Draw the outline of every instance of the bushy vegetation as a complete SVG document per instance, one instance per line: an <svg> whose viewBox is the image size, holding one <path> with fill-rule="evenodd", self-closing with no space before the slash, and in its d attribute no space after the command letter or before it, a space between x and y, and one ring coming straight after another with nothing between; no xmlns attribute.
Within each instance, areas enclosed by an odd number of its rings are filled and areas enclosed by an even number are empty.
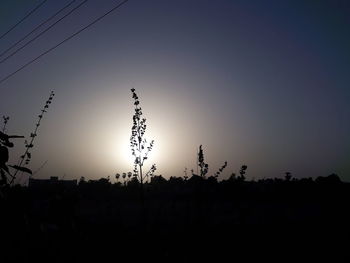
<svg viewBox="0 0 350 263"><path fill-rule="evenodd" d="M112 183L107 179L91 180L81 180L79 184L73 187L68 187L58 184L34 187L13 187L5 189L6 201L1 201L3 215L0 220L0 224L12 229L8 235L1 234L24 253L14 253L14 249L8 245L4 247L11 257L21 261L26 259L56 262L65 262L72 259L104 261L111 257L127 261L142 260L182 262L184 256L192 261L204 260L212 256L212 260L221 261L226 257L238 258L242 257L256 260L266 258L264 254L247 252L264 247L269 256L275 255L277 247L296 260L303 255L299 246L323 246L331 242L338 245L340 237L350 234L348 201L350 197L350 184L342 183L336 175L326 177L285 180L277 178L254 181L235 179L217 181L194 175L187 180L181 177L172 177L168 179L161 176L155 176L148 182L144 183L144 202L140 202L139 195L140 183L136 180L130 180L126 184ZM308 255L315 259L330 259L329 248ZM292 253L288 248L298 243ZM142 243L142 247L137 247L138 242Z"/></svg>

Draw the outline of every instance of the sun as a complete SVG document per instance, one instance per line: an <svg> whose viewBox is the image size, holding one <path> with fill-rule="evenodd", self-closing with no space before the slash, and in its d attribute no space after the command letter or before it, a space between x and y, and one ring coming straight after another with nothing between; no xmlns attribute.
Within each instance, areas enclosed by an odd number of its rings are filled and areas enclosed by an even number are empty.
<svg viewBox="0 0 350 263"><path fill-rule="evenodd" d="M112 146L113 155L113 159L118 160L119 160L121 164L128 166L130 166L134 164L134 160L135 160L134 156L132 154L130 146L129 139L130 136L126 135L122 135L124 136L119 136L114 139L114 142Z"/></svg>
<svg viewBox="0 0 350 263"><path fill-rule="evenodd" d="M128 169L128 171L133 168L135 158L132 153L130 146L130 134L126 133L124 134L115 134L109 138L110 142L108 145L109 159L111 159L111 162L117 164L119 169ZM157 158L159 150L157 143L155 141L155 146L148 155L148 158L145 162L145 168L152 164L153 161L158 159Z"/></svg>
<svg viewBox="0 0 350 263"><path fill-rule="evenodd" d="M123 142L119 143L117 151L118 151L118 154L119 158L123 160L123 162L124 162L131 165L132 164L134 163L135 158L132 154L130 146L129 140L123 140Z"/></svg>

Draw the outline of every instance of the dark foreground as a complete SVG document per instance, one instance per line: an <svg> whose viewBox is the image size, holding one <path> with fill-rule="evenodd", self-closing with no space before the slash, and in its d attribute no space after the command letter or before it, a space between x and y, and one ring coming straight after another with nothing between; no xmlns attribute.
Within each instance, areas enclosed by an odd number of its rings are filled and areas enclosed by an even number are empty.
<svg viewBox="0 0 350 263"><path fill-rule="evenodd" d="M113 185L104 180L81 184L75 187L66 187L55 185L30 188L21 187L3 188L1 200L1 233L0 262L133 262L137 261L164 262L257 262L269 260L271 262L349 262L350 234L350 185L336 180L327 179L315 181L308 179L290 181L280 180L267 180L256 182L244 182L226 181L221 183L197 179L192 181L174 180L170 181L160 180L145 186L143 199L138 184L131 184L127 186Z"/></svg>

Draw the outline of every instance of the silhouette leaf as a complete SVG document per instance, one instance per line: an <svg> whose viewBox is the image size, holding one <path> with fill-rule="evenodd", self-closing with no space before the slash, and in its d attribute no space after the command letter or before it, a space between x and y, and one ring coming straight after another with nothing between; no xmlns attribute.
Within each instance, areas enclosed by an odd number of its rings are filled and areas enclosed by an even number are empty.
<svg viewBox="0 0 350 263"><path fill-rule="evenodd" d="M9 153L7 147L1 146L0 146L0 164L4 164L8 161L9 157Z"/></svg>
<svg viewBox="0 0 350 263"><path fill-rule="evenodd" d="M8 173L9 174L10 174L7 166L8 165L2 164L0 166L1 170L2 169Z"/></svg>
<svg viewBox="0 0 350 263"><path fill-rule="evenodd" d="M8 139L8 135L0 131L0 140L7 140Z"/></svg>
<svg viewBox="0 0 350 263"><path fill-rule="evenodd" d="M24 136L14 135L9 135L8 138L24 138Z"/></svg>
<svg viewBox="0 0 350 263"><path fill-rule="evenodd" d="M9 166L17 170L27 173L32 174L32 171L29 169L25 167L23 167L16 165L11 165Z"/></svg>

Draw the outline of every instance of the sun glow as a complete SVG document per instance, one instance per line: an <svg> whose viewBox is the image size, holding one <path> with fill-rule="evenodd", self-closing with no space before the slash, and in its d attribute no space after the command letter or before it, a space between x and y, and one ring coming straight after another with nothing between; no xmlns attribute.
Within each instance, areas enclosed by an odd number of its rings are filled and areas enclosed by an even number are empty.
<svg viewBox="0 0 350 263"><path fill-rule="evenodd" d="M135 159L135 158L132 154L130 146L130 135L125 135L121 136L121 135L113 139L112 150L113 159L118 161L122 166L129 167L133 167ZM148 159L145 162L146 167L147 166L152 164L150 163L154 161L157 156L159 149L157 149L157 145L155 142L155 146L152 150L148 155Z"/></svg>
<svg viewBox="0 0 350 263"><path fill-rule="evenodd" d="M133 165L135 158L132 154L129 141L129 136L123 136L123 138L122 139L117 141L115 149L116 153L116 157L118 158L124 163L128 165Z"/></svg>

